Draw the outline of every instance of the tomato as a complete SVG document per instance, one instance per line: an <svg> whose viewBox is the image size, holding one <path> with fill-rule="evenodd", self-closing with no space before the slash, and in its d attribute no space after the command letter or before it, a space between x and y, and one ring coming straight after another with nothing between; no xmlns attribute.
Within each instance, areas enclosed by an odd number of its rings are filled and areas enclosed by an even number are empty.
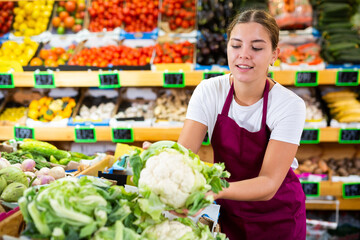
<svg viewBox="0 0 360 240"><path fill-rule="evenodd" d="M77 10L78 12L83 11L87 8L86 7L85 3L81 2L79 4L78 2Z"/></svg>
<svg viewBox="0 0 360 240"><path fill-rule="evenodd" d="M60 59L61 59L66 62L69 60L70 56L70 54L68 53L63 53L60 55Z"/></svg>
<svg viewBox="0 0 360 240"><path fill-rule="evenodd" d="M73 17L69 16L70 17L66 17L64 21L66 29L67 28L69 28L69 29L73 27L75 23L75 19Z"/></svg>
<svg viewBox="0 0 360 240"><path fill-rule="evenodd" d="M77 24L72 27L72 31L76 33L80 31L82 28L83 27L79 24Z"/></svg>
<svg viewBox="0 0 360 240"><path fill-rule="evenodd" d="M59 28L59 26L61 22L61 21L60 17L54 17L52 20L52 25L57 28L58 26Z"/></svg>
<svg viewBox="0 0 360 240"><path fill-rule="evenodd" d="M65 7L66 11L70 12L70 13L74 11L75 11L76 7L76 3L72 1L68 1L65 3Z"/></svg>
<svg viewBox="0 0 360 240"><path fill-rule="evenodd" d="M41 59L46 60L48 57L50 53L50 50L45 49L41 49L39 55Z"/></svg>
<svg viewBox="0 0 360 240"><path fill-rule="evenodd" d="M30 66L42 66L43 65L43 61L39 58L38 57L34 57L30 62Z"/></svg>
<svg viewBox="0 0 360 240"><path fill-rule="evenodd" d="M64 21L68 16L69 18L69 13L65 11L63 11L59 13L59 16L62 21Z"/></svg>
<svg viewBox="0 0 360 240"><path fill-rule="evenodd" d="M64 53L65 53L65 49L64 49L61 47L57 47L53 49L53 52L58 56L59 56Z"/></svg>

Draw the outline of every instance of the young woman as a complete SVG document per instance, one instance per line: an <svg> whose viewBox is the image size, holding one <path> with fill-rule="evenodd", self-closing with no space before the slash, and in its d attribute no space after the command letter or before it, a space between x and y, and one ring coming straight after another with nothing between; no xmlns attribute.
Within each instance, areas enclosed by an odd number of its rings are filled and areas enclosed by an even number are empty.
<svg viewBox="0 0 360 240"><path fill-rule="evenodd" d="M219 220L222 232L226 233L230 240L261 239L304 240L306 235L305 197L300 183L292 169L297 167L295 156L299 143L305 120L305 105L302 99L289 90L267 77L268 67L277 59L279 52L278 43L279 29L273 17L265 11L259 10L248 10L236 16L229 26L227 34L228 38L227 52L230 74L209 79L202 81L195 90L188 106L187 117L178 142L197 153L208 130L213 149L215 162L224 162L227 170L231 173L230 182L230 187L217 194L212 193L217 202L221 207Z"/></svg>

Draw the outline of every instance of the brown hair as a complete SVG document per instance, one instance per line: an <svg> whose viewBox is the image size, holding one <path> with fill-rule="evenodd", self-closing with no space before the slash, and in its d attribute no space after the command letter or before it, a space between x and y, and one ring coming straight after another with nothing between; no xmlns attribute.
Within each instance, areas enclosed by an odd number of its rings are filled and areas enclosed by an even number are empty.
<svg viewBox="0 0 360 240"><path fill-rule="evenodd" d="M236 25L240 23L244 23L255 22L260 24L268 31L272 45L272 49L275 50L278 44L279 38L279 28L275 20L267 11L257 9L253 9L251 10L247 10L236 15L232 21L229 25L227 29L227 35L228 39L230 39L230 35L233 29Z"/></svg>

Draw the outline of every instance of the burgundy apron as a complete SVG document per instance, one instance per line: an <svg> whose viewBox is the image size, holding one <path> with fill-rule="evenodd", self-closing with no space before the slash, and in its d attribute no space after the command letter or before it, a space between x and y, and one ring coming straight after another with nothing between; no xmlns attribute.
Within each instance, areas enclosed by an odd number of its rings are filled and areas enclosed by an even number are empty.
<svg viewBox="0 0 360 240"><path fill-rule="evenodd" d="M304 240L306 237L306 226L305 197L300 183L298 179L291 168L290 168L283 182L274 197L268 201L239 201L219 199L216 202L221 205L219 220L222 232L226 233L230 240L273 240L277 239L282 240ZM233 98L234 88L232 84L221 113L218 116L214 129L211 142L214 152L214 162L224 162L227 170L232 174L228 182L238 181L257 177L260 171L267 146L270 136L270 131L266 124L267 107L269 90L269 81L266 82L263 99L263 112L260 132L250 132L240 126L232 119L228 115L229 109Z"/></svg>

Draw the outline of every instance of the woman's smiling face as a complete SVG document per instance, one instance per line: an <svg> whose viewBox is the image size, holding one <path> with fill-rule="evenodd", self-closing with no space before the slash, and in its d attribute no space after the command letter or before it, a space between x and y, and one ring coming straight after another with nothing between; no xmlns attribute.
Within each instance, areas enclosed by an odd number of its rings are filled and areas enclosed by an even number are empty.
<svg viewBox="0 0 360 240"><path fill-rule="evenodd" d="M253 22L241 23L235 25L231 33L227 48L228 63L231 72L236 80L242 82L263 81L266 77L268 66L277 59L278 50L273 50L269 34L268 32L261 24Z"/></svg>

